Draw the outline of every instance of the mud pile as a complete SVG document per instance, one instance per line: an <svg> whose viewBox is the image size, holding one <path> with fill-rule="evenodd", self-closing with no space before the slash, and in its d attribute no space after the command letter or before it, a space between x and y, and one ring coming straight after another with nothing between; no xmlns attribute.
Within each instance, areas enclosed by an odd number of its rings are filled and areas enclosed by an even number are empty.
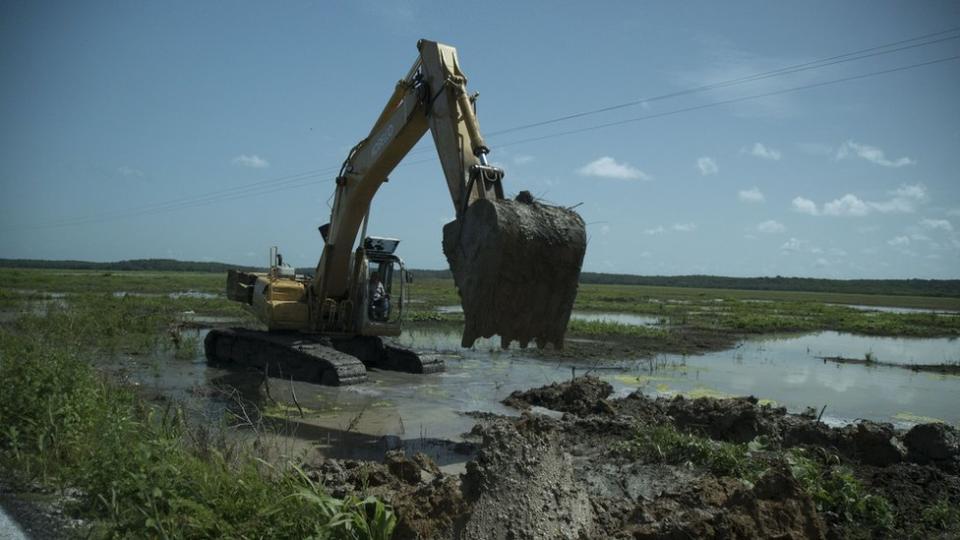
<svg viewBox="0 0 960 540"><path fill-rule="evenodd" d="M562 416L524 412L520 418L480 415L470 437L480 439L479 451L463 475L445 475L426 456L389 453L385 463L328 461L312 473L335 497L347 494L377 495L393 506L399 519L395 538L491 539L618 538L767 538L798 539L845 538L853 534L880 537L938 534L923 517L935 501L944 501L949 509L960 504L960 480L954 468L960 455L956 429L941 425L920 425L905 433L888 425L864 422L842 428L830 428L810 417L788 414L784 409L759 405L755 399L652 399L636 393L622 399L610 399L611 386L595 378L586 377L510 395L506 402L522 409L548 408L565 412ZM841 515L820 510L791 471L792 464L779 449L797 445L806 447L805 454L834 466L840 459L868 489L887 498L895 508L895 522L885 531L862 531ZM638 433L658 425L726 441L763 440L766 448L757 455L764 467L753 482L691 464L635 457L623 451L623 442L635 439Z"/></svg>
<svg viewBox="0 0 960 540"><path fill-rule="evenodd" d="M586 245L585 224L575 211L536 202L524 191L516 200L478 200L469 207L462 217L443 226L443 248L461 299L465 321L462 345L469 348L477 338L499 335L504 348L515 339L524 348L532 341L542 348L549 343L561 348L575 297Z"/></svg>

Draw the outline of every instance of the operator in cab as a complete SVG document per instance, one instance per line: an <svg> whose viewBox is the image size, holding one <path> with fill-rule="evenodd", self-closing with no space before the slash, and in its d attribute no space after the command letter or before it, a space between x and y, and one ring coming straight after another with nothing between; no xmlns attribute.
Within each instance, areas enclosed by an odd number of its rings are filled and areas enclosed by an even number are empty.
<svg viewBox="0 0 960 540"><path fill-rule="evenodd" d="M369 283L370 317L373 320L383 321L387 320L389 311L389 295L386 294L384 286L380 278L379 272L373 272L370 277Z"/></svg>

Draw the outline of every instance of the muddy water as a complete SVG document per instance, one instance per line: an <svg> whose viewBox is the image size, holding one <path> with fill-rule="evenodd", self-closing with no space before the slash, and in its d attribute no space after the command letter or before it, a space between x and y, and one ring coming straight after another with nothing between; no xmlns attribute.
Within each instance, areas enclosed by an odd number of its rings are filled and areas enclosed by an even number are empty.
<svg viewBox="0 0 960 540"><path fill-rule="evenodd" d="M960 377L920 373L898 368L824 363L818 356L862 357L868 350L884 362L960 362L960 341L943 339L901 339L854 336L828 332L802 336L772 337L745 341L735 349L693 357L666 355L653 359L590 360L579 364L533 356L517 347L501 351L498 340L480 340L473 349L461 350L459 331L438 329L417 329L404 332L399 341L407 346L445 356L447 372L428 376L370 370L368 384L337 388L290 381L271 373L268 398L263 376L256 372L236 372L207 367L201 349L203 330L184 334L197 340L196 354L188 360L176 359L172 348L161 349L151 356L112 359L110 368L121 370L149 392L186 403L193 414L216 423L241 400L252 417L261 410L265 426L291 451L315 450L329 457L380 459L386 450L398 448L426 453L450 470L455 470L470 458L469 437L463 436L476 423L471 411L509 415L517 413L499 403L512 392L568 379L588 372L609 381L621 396L638 389L648 394L701 396L754 395L796 411L826 405L825 419L836 424L860 418L888 421L904 426L934 418L960 426Z"/></svg>

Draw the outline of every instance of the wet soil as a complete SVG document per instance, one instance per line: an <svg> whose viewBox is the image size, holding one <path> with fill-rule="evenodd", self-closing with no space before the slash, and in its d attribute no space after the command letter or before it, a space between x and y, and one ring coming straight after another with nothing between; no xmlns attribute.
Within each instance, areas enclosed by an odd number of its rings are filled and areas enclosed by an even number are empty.
<svg viewBox="0 0 960 540"><path fill-rule="evenodd" d="M921 521L924 509L940 499L954 506L960 504L960 446L956 429L942 424L922 424L904 433L887 424L864 422L841 428L830 428L811 416L788 414L784 409L761 405L753 398L650 399L637 392L623 399L610 399L611 385L595 378L581 377L572 381L514 393L505 402L526 411L518 418L479 414L471 435L480 450L462 475L443 474L426 456L391 453L385 463L327 460L311 472L335 494L375 494L394 506L398 516L397 538L822 538L920 536L950 535ZM691 464L675 465L627 458L617 447L644 429L664 425L718 440L744 442L762 438L767 467L755 482L716 474ZM822 459L845 463L868 489L885 496L896 507L893 530L858 530L842 517L820 511L795 478L780 450L796 446L806 447ZM559 414L538 414L545 409L563 412Z"/></svg>

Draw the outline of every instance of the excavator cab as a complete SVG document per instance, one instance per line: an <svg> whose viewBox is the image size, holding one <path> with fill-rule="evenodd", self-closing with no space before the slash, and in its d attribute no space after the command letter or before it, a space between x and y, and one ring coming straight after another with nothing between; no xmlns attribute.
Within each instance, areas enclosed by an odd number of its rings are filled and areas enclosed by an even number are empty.
<svg viewBox="0 0 960 540"><path fill-rule="evenodd" d="M401 258L394 254L400 240L388 238L366 237L357 255L363 258L365 271L361 275L364 286L361 291L363 309L361 323L362 328L360 333L364 335L395 336L400 335L407 281L405 267Z"/></svg>

